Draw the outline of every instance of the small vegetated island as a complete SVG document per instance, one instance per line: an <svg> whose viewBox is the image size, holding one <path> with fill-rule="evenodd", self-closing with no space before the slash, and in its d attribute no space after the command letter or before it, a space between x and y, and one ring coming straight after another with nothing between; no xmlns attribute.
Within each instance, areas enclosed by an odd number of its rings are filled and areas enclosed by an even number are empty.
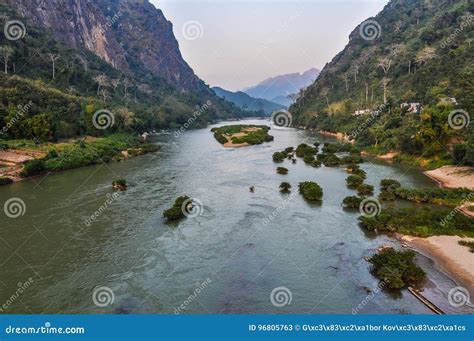
<svg viewBox="0 0 474 341"><path fill-rule="evenodd" d="M225 147L240 147L244 146L261 144L265 142L270 142L274 140L273 136L268 134L270 127L263 125L231 125L227 126L224 126L211 129L214 134L215 139Z"/></svg>

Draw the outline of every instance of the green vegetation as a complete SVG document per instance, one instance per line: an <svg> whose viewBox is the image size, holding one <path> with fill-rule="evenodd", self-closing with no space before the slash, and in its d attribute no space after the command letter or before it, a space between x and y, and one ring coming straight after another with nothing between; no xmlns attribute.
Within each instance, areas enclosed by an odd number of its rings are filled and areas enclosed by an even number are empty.
<svg viewBox="0 0 474 341"><path fill-rule="evenodd" d="M163 212L163 216L169 221L172 221L179 220L185 217L184 211L182 207L184 203L190 199L188 196L179 196L175 201L172 207L168 209Z"/></svg>
<svg viewBox="0 0 474 341"><path fill-rule="evenodd" d="M314 155L317 153L317 149L308 145L304 143L303 143L299 145L298 146L296 149L296 156L299 157L304 157L307 155Z"/></svg>
<svg viewBox="0 0 474 341"><path fill-rule="evenodd" d="M412 251L397 251L392 248L385 248L377 254L372 256L370 260L374 267L373 271L376 276L387 284L390 289L400 289L408 285L417 285L424 280L426 274L420 267L415 264L414 259L416 254Z"/></svg>
<svg viewBox="0 0 474 341"><path fill-rule="evenodd" d="M244 144L246 143L252 145L263 144L261 143L273 141L274 137L268 134L270 127L262 125L230 125L228 126L219 127L211 129L214 134L214 136L219 143L224 144L230 141L234 144Z"/></svg>
<svg viewBox="0 0 474 341"><path fill-rule="evenodd" d="M289 193L291 188L292 187L290 183L286 182L282 182L279 187L281 192L284 193Z"/></svg>
<svg viewBox="0 0 474 341"><path fill-rule="evenodd" d="M363 196L373 195L374 191L374 187L370 185L366 184L361 184L357 187L358 195Z"/></svg>
<svg viewBox="0 0 474 341"><path fill-rule="evenodd" d="M464 241L462 240L458 242L460 245L468 247L470 250L470 252L474 253L474 242L472 241Z"/></svg>
<svg viewBox="0 0 474 341"><path fill-rule="evenodd" d="M383 179L382 181L381 179L380 185L381 191L393 191L402 186L401 185L397 180L389 179Z"/></svg>
<svg viewBox="0 0 474 341"><path fill-rule="evenodd" d="M13 183L13 180L7 177L0 177L0 186L5 185L7 185Z"/></svg>
<svg viewBox="0 0 474 341"><path fill-rule="evenodd" d="M362 227L372 231L376 229L380 231L397 232L408 235L423 237L427 237L435 235L454 235L474 237L474 219L446 208L440 207L434 208L427 206L416 207L396 209L394 208L384 208L379 215L371 218L362 216L358 218Z"/></svg>
<svg viewBox="0 0 474 341"><path fill-rule="evenodd" d="M357 175L351 175L345 179L348 187L351 188L356 188L363 184L364 179Z"/></svg>
<svg viewBox="0 0 474 341"><path fill-rule="evenodd" d="M402 1L386 7L375 18L383 33L374 40L364 40L357 27L350 35L349 44L323 70L313 85L309 86L290 108L294 125L320 130L343 133L353 139L356 146L376 154L384 154L395 150L402 153L397 160L406 160L405 156L428 168L435 168L447 164L457 164L474 166L474 128L473 124L455 129L448 125L450 114L459 108L472 115L469 121L473 122L474 102L472 78L474 74L472 63L474 56L472 41L474 34L472 30L455 29L472 20L473 7L470 1L439 1L428 5L422 1ZM423 108L411 110L405 103L419 103ZM365 114L354 115L357 110L368 110ZM459 119L469 120L468 114L461 114Z"/></svg>
<svg viewBox="0 0 474 341"><path fill-rule="evenodd" d="M355 196L348 196L343 199L343 205L348 208L352 208L354 209L359 208L361 203L363 199L359 197Z"/></svg>
<svg viewBox="0 0 474 341"><path fill-rule="evenodd" d="M322 189L317 183L309 181L305 181L307 182L301 182L299 185L299 191L303 196L306 200L311 201L321 201L321 200L323 196L323 191Z"/></svg>
<svg viewBox="0 0 474 341"><path fill-rule="evenodd" d="M123 159L122 151L127 151L130 156L135 156L157 151L159 146L144 143L136 137L122 134L118 134L102 138L92 139L87 142L83 140L70 143L48 144L37 146L27 141L6 141L13 148L24 147L46 151L46 155L44 158L27 162L21 174L22 177L28 177L48 172L59 171Z"/></svg>
<svg viewBox="0 0 474 341"><path fill-rule="evenodd" d="M347 143L346 144L338 143L325 143L322 152L326 154L331 154L335 153L348 152L355 153L359 152L359 150L351 144Z"/></svg>
<svg viewBox="0 0 474 341"><path fill-rule="evenodd" d="M336 167L340 165L341 163L341 159L334 154L319 154L317 157L319 161L323 163L326 167Z"/></svg>
<svg viewBox="0 0 474 341"><path fill-rule="evenodd" d="M279 163L284 161L286 157L285 153L281 152L275 152L272 156L273 161Z"/></svg>
<svg viewBox="0 0 474 341"><path fill-rule="evenodd" d="M277 169L277 173L280 174L284 175L288 174L288 169L284 167L278 167Z"/></svg>
<svg viewBox="0 0 474 341"><path fill-rule="evenodd" d="M113 189L121 191L125 191L127 188L127 183L125 179L117 179L112 182L112 185Z"/></svg>
<svg viewBox="0 0 474 341"><path fill-rule="evenodd" d="M474 191L464 188L454 189L432 188L410 189L399 187L393 191L397 198L420 203L429 203L454 207L458 206L462 203L474 200Z"/></svg>

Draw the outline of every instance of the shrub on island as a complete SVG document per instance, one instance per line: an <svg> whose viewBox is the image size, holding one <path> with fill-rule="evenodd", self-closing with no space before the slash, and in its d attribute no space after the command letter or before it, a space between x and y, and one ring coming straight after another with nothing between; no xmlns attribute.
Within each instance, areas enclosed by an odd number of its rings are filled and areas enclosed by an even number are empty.
<svg viewBox="0 0 474 341"><path fill-rule="evenodd" d="M399 181L391 179L382 179L380 183L380 187L382 191L393 191L398 188L402 186L401 185Z"/></svg>
<svg viewBox="0 0 474 341"><path fill-rule="evenodd" d="M346 167L346 172L349 173L353 173L355 171L360 169L360 166L356 164L348 164Z"/></svg>
<svg viewBox="0 0 474 341"><path fill-rule="evenodd" d="M341 160L334 154L319 154L317 157L319 161L320 161L327 167L336 167L340 165Z"/></svg>
<svg viewBox="0 0 474 341"><path fill-rule="evenodd" d="M352 208L354 209L359 208L361 203L363 199L359 197L355 196L348 196L343 199L343 206L348 208Z"/></svg>
<svg viewBox="0 0 474 341"><path fill-rule="evenodd" d="M275 152L272 157L272 158L274 162L279 162L277 163L283 162L286 157L286 155L284 153L280 152Z"/></svg>
<svg viewBox="0 0 474 341"><path fill-rule="evenodd" d="M296 156L299 157L303 157L309 154L311 155L315 155L317 153L317 149L310 146L304 143L303 143L299 145L298 146L296 149Z"/></svg>
<svg viewBox="0 0 474 341"><path fill-rule="evenodd" d="M414 259L416 254L412 251L397 251L392 248L385 248L370 258L370 262L374 265L373 272L376 277L387 283L388 287L392 289L400 289L408 285L416 285L425 279L426 275L424 271L420 267L415 264Z"/></svg>
<svg viewBox="0 0 474 341"><path fill-rule="evenodd" d="M311 164L315 159L316 158L312 155L307 154L307 155L304 156L303 161L307 164Z"/></svg>
<svg viewBox="0 0 474 341"><path fill-rule="evenodd" d="M351 188L356 188L363 184L364 179L357 175L351 175L345 179L348 187Z"/></svg>
<svg viewBox="0 0 474 341"><path fill-rule="evenodd" d="M284 167L278 167L277 169L277 173L280 174L284 175L288 174L288 169Z"/></svg>
<svg viewBox="0 0 474 341"><path fill-rule="evenodd" d="M125 179L117 179L112 182L112 186L114 190L123 191L127 190L127 184Z"/></svg>
<svg viewBox="0 0 474 341"><path fill-rule="evenodd" d="M358 155L352 154L351 155L345 156L341 158L341 164L356 164L361 163L364 161L362 157Z"/></svg>
<svg viewBox="0 0 474 341"><path fill-rule="evenodd" d="M321 200L323 196L323 191L321 187L316 183L311 181L305 181L307 182L303 182L299 183L299 191L306 200L311 201L321 201Z"/></svg>
<svg viewBox="0 0 474 341"><path fill-rule="evenodd" d="M181 219L185 217L185 215L182 207L185 202L190 199L188 196L179 196L175 201L172 207L168 209L163 212L163 216L169 221L173 221Z"/></svg>
<svg viewBox="0 0 474 341"><path fill-rule="evenodd" d="M374 186L366 184L362 184L357 187L358 195L363 196L373 195L374 191Z"/></svg>
<svg viewBox="0 0 474 341"><path fill-rule="evenodd" d="M290 192L291 187L292 187L290 183L286 182L282 182L279 187L281 192L283 193L287 193Z"/></svg>
<svg viewBox="0 0 474 341"><path fill-rule="evenodd" d="M352 172L352 175L354 175L358 176L364 180L367 178L367 174L364 170L360 169L357 169Z"/></svg>

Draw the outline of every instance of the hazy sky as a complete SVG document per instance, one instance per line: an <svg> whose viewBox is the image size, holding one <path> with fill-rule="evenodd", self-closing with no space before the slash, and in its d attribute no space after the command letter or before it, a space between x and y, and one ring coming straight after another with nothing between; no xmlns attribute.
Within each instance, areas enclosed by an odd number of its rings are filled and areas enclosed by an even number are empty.
<svg viewBox="0 0 474 341"><path fill-rule="evenodd" d="M179 42L182 54L198 76L213 87L217 85L230 90L236 90L256 84L266 78L285 73L302 72L312 67L321 68L335 56L347 44L349 34L356 26L367 18L376 15L384 6L388 0L264 0L151 0L173 24L175 35Z"/></svg>

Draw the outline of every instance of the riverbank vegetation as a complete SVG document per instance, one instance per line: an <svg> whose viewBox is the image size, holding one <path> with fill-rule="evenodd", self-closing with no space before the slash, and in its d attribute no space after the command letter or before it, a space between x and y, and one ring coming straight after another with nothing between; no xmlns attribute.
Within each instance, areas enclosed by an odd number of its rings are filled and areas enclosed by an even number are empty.
<svg viewBox="0 0 474 341"><path fill-rule="evenodd" d="M474 241L466 241L462 240L458 242L460 245L465 246L469 248L470 252L474 253Z"/></svg>
<svg viewBox="0 0 474 341"><path fill-rule="evenodd" d="M385 248L378 253L372 256L369 261L373 264L373 272L375 276L385 282L390 289L400 289L408 285L418 285L425 279L426 275L424 271L420 267L415 264L415 252L411 251L397 251L392 248Z"/></svg>
<svg viewBox="0 0 474 341"><path fill-rule="evenodd" d="M224 145L229 144L229 146L238 145L254 145L261 144L265 142L270 142L274 140L273 136L268 134L270 127L262 125L230 125L226 126L212 128L211 130L214 134L215 139L220 143Z"/></svg>
<svg viewBox="0 0 474 341"><path fill-rule="evenodd" d="M386 207L377 215L373 217L363 216L359 216L360 225L370 231L376 230L380 232L397 232L403 234L421 237L427 237L437 235L454 235L474 237L474 219L471 218L447 208L441 207L432 207L424 205L420 207L398 208Z"/></svg>
<svg viewBox="0 0 474 341"><path fill-rule="evenodd" d="M354 209L359 208L361 203L363 199L357 196L348 196L343 199L343 205L344 207Z"/></svg>
<svg viewBox="0 0 474 341"><path fill-rule="evenodd" d="M7 140L3 142L8 148L9 152L13 152L17 151L34 153L36 159L31 160L24 163L23 168L18 174L22 177L27 177L49 172L59 171L107 162L123 160L125 157L145 154L159 150L158 146L142 142L138 137L122 134L118 134L100 138L86 137L75 140L65 140L58 143L49 143L37 144L33 141L29 140Z"/></svg>

